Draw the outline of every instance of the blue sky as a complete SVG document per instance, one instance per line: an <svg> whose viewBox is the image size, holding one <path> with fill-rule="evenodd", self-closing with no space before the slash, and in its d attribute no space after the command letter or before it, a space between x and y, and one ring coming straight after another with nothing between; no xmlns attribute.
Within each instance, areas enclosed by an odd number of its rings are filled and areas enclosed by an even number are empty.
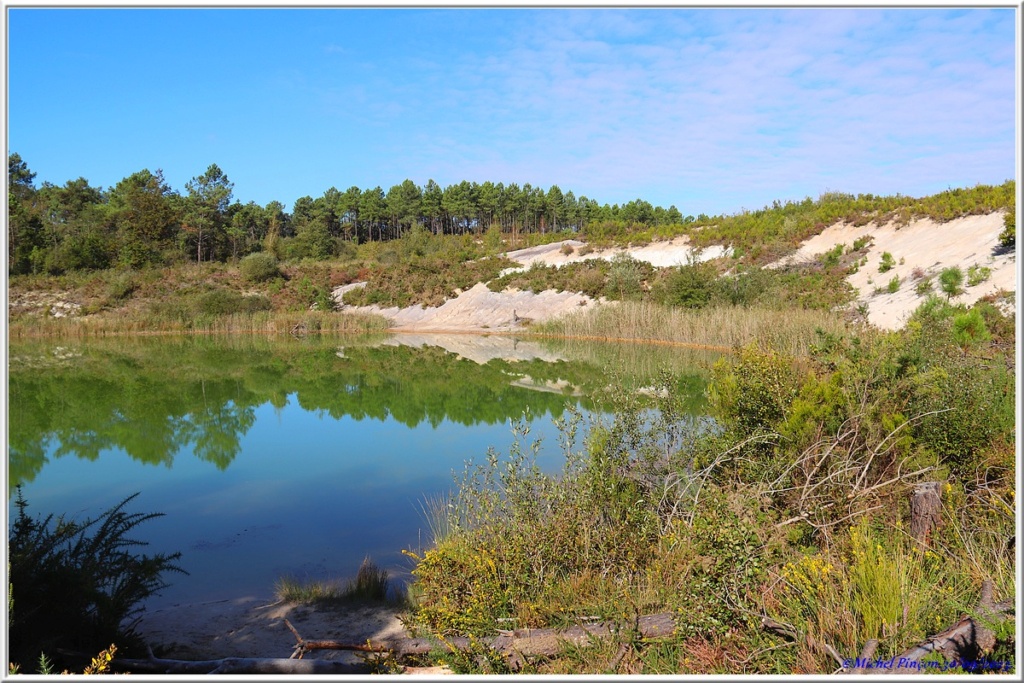
<svg viewBox="0 0 1024 683"><path fill-rule="evenodd" d="M8 151L18 152L41 181L60 184L83 175L94 186L110 187L136 170L161 168L172 187L183 192L187 181L216 162L234 183L236 200L291 204L302 195L320 196L328 187L389 187L409 177L418 184L497 181L558 187L611 204L640 198L687 213L729 213L830 191L916 195L1015 177L1014 9L391 9L8 9Z"/></svg>

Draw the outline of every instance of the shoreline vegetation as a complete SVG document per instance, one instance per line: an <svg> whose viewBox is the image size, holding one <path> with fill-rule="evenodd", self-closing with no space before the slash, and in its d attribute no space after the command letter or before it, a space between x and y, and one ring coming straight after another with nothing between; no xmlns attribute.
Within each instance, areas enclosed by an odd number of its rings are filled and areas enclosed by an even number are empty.
<svg viewBox="0 0 1024 683"><path fill-rule="evenodd" d="M346 304L436 305L483 278L524 289L567 289L618 302L524 327L523 335L722 347L732 351L710 370L707 419L691 419L669 374L648 396L621 390L611 416L588 423L570 411L560 420L565 469L553 477L534 467L535 446L520 423L510 454L482 453L455 482L451 497L426 504L433 545L409 557L415 568L408 593L409 624L424 635L479 643L465 653L438 650L424 659L462 673L829 674L860 658L888 662L985 605L1016 598L1016 469L1015 322L992 297L967 306L953 300L964 281L950 273L899 329L888 331L865 325L844 278L866 261L858 245L825 253L807 264L764 269L833 223L904 222L925 215L941 223L964 215L1003 212L1002 250L1015 249L1015 183L1000 185L951 190L924 199L833 193L738 214L670 222L612 215L590 221L577 212L573 232L561 232L564 195L529 222L480 212L481 203L434 220L421 208L369 223L341 206L337 191L301 200L286 222L280 209L268 219L272 232L225 231L242 210L220 205L222 238L215 221L177 247L165 237L134 236L160 264L125 264L122 254L107 252L103 268L68 268L68 254L82 254L87 235L115 238L131 224L84 212L44 250L18 252L9 285L10 338L192 333L324 334L387 331L383 318L335 313L332 290L354 282L367 282ZM732 252L717 259L659 269L626 257L559 268L538 266L500 278L503 249L572 238L595 244L631 244L681 235L697 246L726 245ZM557 654L515 661L480 644L501 630L568 627L596 620L618 624L615 637L564 646ZM147 197L165 210L164 219L199 211L201 197L177 197L150 177L133 178L118 194L110 215ZM999 660L1015 671L1016 626L1012 620L985 622L986 637L955 654L962 661ZM26 167L13 201L21 223L52 231L32 203L58 202L73 186L35 190ZM650 614L671 614L672 634L648 641L629 625ZM230 189L212 167L197 183ZM920 666L938 668L947 658L933 653ZM199 263L185 263L180 253L196 254Z"/></svg>

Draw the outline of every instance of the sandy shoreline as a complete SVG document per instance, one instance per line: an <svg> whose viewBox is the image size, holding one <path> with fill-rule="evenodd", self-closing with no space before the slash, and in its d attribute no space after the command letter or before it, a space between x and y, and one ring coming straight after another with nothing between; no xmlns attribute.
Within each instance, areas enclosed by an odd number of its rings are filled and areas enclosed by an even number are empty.
<svg viewBox="0 0 1024 683"><path fill-rule="evenodd" d="M179 604L144 612L136 630L154 649L157 655L171 659L204 660L228 657L252 657L289 658L297 641L285 624L286 618L306 640L328 639L361 644L369 640L385 643L408 637L398 608L384 605L353 604L345 605L303 605L278 601L273 598L252 596L206 602ZM350 652L326 650L317 652L316 658L338 661L359 662L358 656Z"/></svg>

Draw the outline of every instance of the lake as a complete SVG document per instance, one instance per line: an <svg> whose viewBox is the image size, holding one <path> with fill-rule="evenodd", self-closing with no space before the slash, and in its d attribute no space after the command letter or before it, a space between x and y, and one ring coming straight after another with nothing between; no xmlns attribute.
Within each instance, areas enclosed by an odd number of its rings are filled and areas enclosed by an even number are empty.
<svg viewBox="0 0 1024 683"><path fill-rule="evenodd" d="M412 563L400 552L430 545L424 505L450 491L469 460L482 461L489 448L506 454L514 438L510 424L518 420L529 427L528 440L542 439L537 463L548 473L561 471L557 421L573 409L594 420L609 413L609 387L645 392L666 371L694 414L702 412L707 369L717 356L703 352L633 345L528 341L492 336L399 335L370 338L187 337L11 343L9 348L8 515L14 517L12 499L19 484L31 515L62 514L91 518L138 491L127 511L165 513L135 529L134 537L149 543L144 552L182 552L181 565L190 575L167 574L170 586L146 604L152 608L177 603L271 594L277 578L322 579L353 577L364 557L370 557L399 581L407 580Z"/></svg>

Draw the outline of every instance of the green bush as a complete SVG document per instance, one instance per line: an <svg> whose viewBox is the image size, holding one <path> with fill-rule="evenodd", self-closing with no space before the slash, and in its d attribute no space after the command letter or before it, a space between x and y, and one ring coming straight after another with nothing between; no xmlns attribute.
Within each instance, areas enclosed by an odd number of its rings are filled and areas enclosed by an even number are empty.
<svg viewBox="0 0 1024 683"><path fill-rule="evenodd" d="M953 321L953 337L957 345L963 349L965 353L972 347L990 340L991 338L980 310L973 307L969 312L954 316Z"/></svg>
<svg viewBox="0 0 1024 683"><path fill-rule="evenodd" d="M181 553L148 555L132 553L132 549L147 544L128 536L138 525L163 515L156 513L129 513L124 509L138 494L128 497L96 518L80 521L62 516L37 519L26 514L27 505L19 487L15 504L18 510L9 534L11 610L9 614L10 662L36 662L42 653L58 659L63 648L96 653L116 642L132 641L141 602L166 587L161 575L169 571L185 573L176 563Z"/></svg>
<svg viewBox="0 0 1024 683"><path fill-rule="evenodd" d="M107 288L107 299L111 302L119 302L130 298L138 289L139 286L133 272L129 271L130 272L120 273L110 279Z"/></svg>
<svg viewBox="0 0 1024 683"><path fill-rule="evenodd" d="M856 252L861 250L868 246L873 240L873 237L869 235L865 235L853 241L852 251Z"/></svg>
<svg viewBox="0 0 1024 683"><path fill-rule="evenodd" d="M691 528L677 525L678 534L684 536L689 558L685 586L674 600L677 626L680 634L686 637L716 638L738 628L749 627L754 623L755 596L759 596L761 585L774 559L775 549L767 546L762 536L765 528L759 526L756 502L731 493L724 487L706 491Z"/></svg>
<svg viewBox="0 0 1024 683"><path fill-rule="evenodd" d="M243 279L248 282L255 283L262 282L276 278L280 276L277 259L273 254L265 252L257 252L244 257L239 264L240 272Z"/></svg>
<svg viewBox="0 0 1024 683"><path fill-rule="evenodd" d="M958 355L943 357L915 378L915 391L911 406L913 414L925 416L914 425L914 438L937 455L960 477L970 477L978 463L975 457L999 436L1012 433L1014 422L1014 376L1003 365L991 366L983 360Z"/></svg>
<svg viewBox="0 0 1024 683"><path fill-rule="evenodd" d="M659 280L659 290L658 298L667 305L689 308L702 308L710 302L718 274L716 268L711 263L690 263L670 270L667 275Z"/></svg>
<svg viewBox="0 0 1024 683"><path fill-rule="evenodd" d="M968 267L967 278L967 284L970 288L976 286L989 279L991 275L991 268L975 264Z"/></svg>
<svg viewBox="0 0 1024 683"><path fill-rule="evenodd" d="M837 266L845 250L845 244L839 244L827 252L822 256L821 261L822 265L826 268L832 268Z"/></svg>
<svg viewBox="0 0 1024 683"><path fill-rule="evenodd" d="M887 252L883 252L880 263L878 269L879 273L884 273L890 270L895 266L895 262L893 257L891 253Z"/></svg>
<svg viewBox="0 0 1024 683"><path fill-rule="evenodd" d="M887 291L890 293L895 293L899 290L901 285L901 281L898 276L894 276L889 282L887 286Z"/></svg>
<svg viewBox="0 0 1024 683"><path fill-rule="evenodd" d="M942 270L939 276L940 289L947 294L947 300L963 292L961 288L964 278L963 272L959 267L953 266Z"/></svg>
<svg viewBox="0 0 1024 683"><path fill-rule="evenodd" d="M723 360L716 364L714 381L709 389L709 396L717 417L744 438L772 430L784 420L787 412L798 391L798 381L791 358L774 352L761 349L754 343L739 350L739 362L731 366Z"/></svg>
<svg viewBox="0 0 1024 683"><path fill-rule="evenodd" d="M611 259L605 291L605 295L609 298L620 300L636 300L642 297L643 291L643 282L653 275L653 268L649 263L637 260L627 253L618 253Z"/></svg>
<svg viewBox="0 0 1024 683"><path fill-rule="evenodd" d="M1015 245L1015 227L1016 221L1015 212L1015 208L1012 204L1008 208L1007 212L1004 216L1004 228L999 236L1000 243L1003 248L1012 249Z"/></svg>

